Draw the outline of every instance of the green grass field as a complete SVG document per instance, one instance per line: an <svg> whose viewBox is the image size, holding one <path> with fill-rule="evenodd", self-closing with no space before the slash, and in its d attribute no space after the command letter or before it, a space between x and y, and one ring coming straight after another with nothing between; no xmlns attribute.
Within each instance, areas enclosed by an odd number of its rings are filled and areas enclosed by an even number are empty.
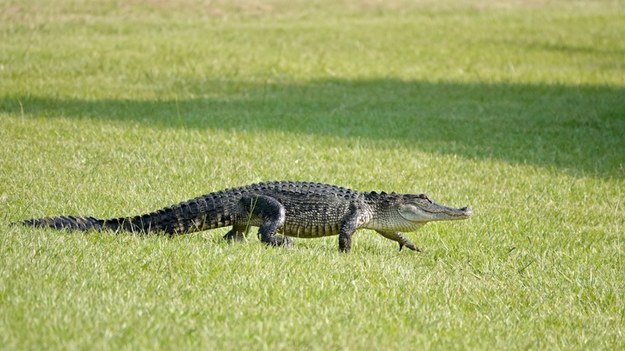
<svg viewBox="0 0 625 351"><path fill-rule="evenodd" d="M508 349L615 350L625 348L625 203L625 4L621 1L325 1L62 0L56 1L0 0L0 350L98 350L255 349L278 350ZM397 244L366 230L356 234L351 255L339 254L337 238L296 239L293 249L267 248L252 234L245 243L230 245L220 240L226 229L172 238L105 233L70 233L8 225L23 219L60 214L79 214L105 218L142 213L223 188L266 180L322 181L365 191L425 192L442 204L474 207L475 217L467 221L430 224L409 238L427 252L398 251Z"/></svg>

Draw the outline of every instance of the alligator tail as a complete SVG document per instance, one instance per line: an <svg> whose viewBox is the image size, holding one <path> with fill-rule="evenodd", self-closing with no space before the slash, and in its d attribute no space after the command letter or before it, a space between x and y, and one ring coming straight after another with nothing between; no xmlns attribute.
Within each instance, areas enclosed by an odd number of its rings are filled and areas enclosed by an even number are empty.
<svg viewBox="0 0 625 351"><path fill-rule="evenodd" d="M58 229L66 229L82 231L122 230L135 233L150 233L155 232L169 234L189 233L209 229L232 225L232 216L224 207L217 193L213 193L153 212L137 216L108 219L101 219L89 217L61 216L26 220L20 224L38 227L46 227Z"/></svg>
<svg viewBox="0 0 625 351"><path fill-rule="evenodd" d="M116 231L121 230L139 234L144 233L161 232L167 234L174 234L183 231L179 229L184 223L179 223L179 217L169 207L162 210L138 216L107 219L100 219L92 217L68 216L59 216L33 219L22 221L22 225L46 228L65 229L77 231L100 231L109 230Z"/></svg>
<svg viewBox="0 0 625 351"><path fill-rule="evenodd" d="M20 224L25 225L39 227L47 227L57 229L68 229L82 231L96 230L98 231L106 229L116 230L119 228L120 224L117 219L105 220L92 217L59 216L55 217L51 217L34 219L23 221Z"/></svg>

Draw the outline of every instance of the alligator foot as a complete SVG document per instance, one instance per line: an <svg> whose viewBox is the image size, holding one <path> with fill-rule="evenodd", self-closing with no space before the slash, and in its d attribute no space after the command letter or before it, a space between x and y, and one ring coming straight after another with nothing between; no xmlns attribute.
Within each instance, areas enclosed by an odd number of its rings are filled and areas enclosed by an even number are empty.
<svg viewBox="0 0 625 351"><path fill-rule="evenodd" d="M229 242L240 242L245 240L245 233L243 232L238 231L233 228L224 235L223 239Z"/></svg>
<svg viewBox="0 0 625 351"><path fill-rule="evenodd" d="M401 251L404 246L410 249L411 250L418 252L422 252L422 250L416 246L416 245L400 232L386 231L382 231L378 230L377 232L387 238L395 241L398 242L399 246L399 251Z"/></svg>
<svg viewBox="0 0 625 351"><path fill-rule="evenodd" d="M401 243L403 242L399 242L399 251L401 251L404 246L405 246L410 249L417 252L423 252L420 248L416 246L411 242L408 241L408 242Z"/></svg>
<svg viewBox="0 0 625 351"><path fill-rule="evenodd" d="M266 244L270 246L280 246L291 247L293 244L291 238L287 236L279 235L274 235Z"/></svg>

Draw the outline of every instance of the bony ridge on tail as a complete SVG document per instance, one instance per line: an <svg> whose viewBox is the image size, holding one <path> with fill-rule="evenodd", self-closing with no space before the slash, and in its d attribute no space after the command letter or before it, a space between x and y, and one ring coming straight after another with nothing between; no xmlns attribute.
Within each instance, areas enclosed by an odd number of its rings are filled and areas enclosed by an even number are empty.
<svg viewBox="0 0 625 351"><path fill-rule="evenodd" d="M65 228L79 231L98 230L122 230L137 233L162 233L172 235L189 233L231 226L224 238L228 240L243 240L250 226L259 227L258 236L263 243L274 246L291 245L290 237L311 238L339 235L339 251L350 252L353 233L359 229L371 229L391 240L398 242L400 251L404 246L412 250L421 251L401 232L414 232L428 222L466 219L472 216L472 211L469 207L453 208L434 203L426 194L403 194L379 192L361 192L333 185L309 182L287 181L275 181L254 184L217 191L153 212L137 216L108 219L85 217L62 216L25 220L21 224L39 227Z"/></svg>

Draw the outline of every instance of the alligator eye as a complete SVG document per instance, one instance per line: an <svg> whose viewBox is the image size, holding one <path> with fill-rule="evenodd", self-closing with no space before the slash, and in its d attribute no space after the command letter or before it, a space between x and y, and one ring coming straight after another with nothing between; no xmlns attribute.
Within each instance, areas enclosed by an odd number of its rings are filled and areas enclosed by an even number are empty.
<svg viewBox="0 0 625 351"><path fill-rule="evenodd" d="M428 201L428 203L433 203L431 199L426 195L428 194L420 194L419 193L418 198L421 199Z"/></svg>

